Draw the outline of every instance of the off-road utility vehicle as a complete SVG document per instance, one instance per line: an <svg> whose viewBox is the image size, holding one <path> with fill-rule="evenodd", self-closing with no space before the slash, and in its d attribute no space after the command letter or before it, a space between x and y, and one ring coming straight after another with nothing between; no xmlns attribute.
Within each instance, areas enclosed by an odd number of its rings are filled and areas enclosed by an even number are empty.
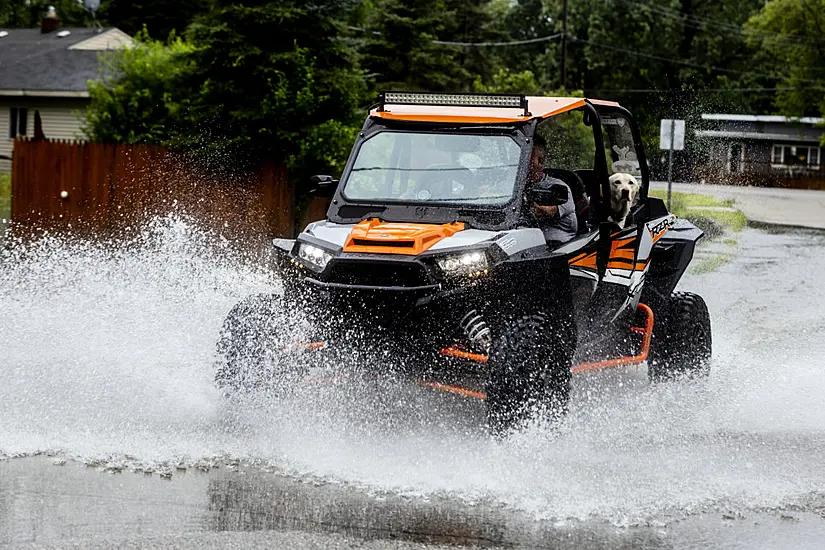
<svg viewBox="0 0 825 550"><path fill-rule="evenodd" d="M313 191L331 198L326 220L311 223L295 240L277 239L273 242L285 294L249 297L230 311L220 335L217 383L228 391L265 385L282 389L314 380L314 357L343 349L334 365L356 350L394 359L340 367L348 372L395 370L421 386L485 400L491 427L508 428L533 411L565 412L573 373L647 361L650 378L655 381L682 374L703 376L709 367L711 335L709 314L701 296L673 291L689 263L702 230L668 212L663 201L648 196L649 172L638 130L629 112L612 102L580 98L507 95L384 92L367 117L341 177L317 176L312 179ZM579 234L565 242L546 242L540 223L532 216L533 205L561 205L570 192L575 200ZM632 174L640 186L623 228L610 220L610 175L619 172ZM554 183L540 187L528 184L531 154L536 135L547 145L546 173Z"/></svg>

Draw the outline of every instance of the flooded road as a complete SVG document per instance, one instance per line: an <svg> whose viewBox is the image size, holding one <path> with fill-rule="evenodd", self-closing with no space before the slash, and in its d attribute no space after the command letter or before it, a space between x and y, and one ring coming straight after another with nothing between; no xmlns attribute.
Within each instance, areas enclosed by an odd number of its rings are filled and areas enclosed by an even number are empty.
<svg viewBox="0 0 825 550"><path fill-rule="evenodd" d="M575 377L570 416L557 432L533 426L503 442L486 439L477 427L482 411L459 398L397 388L377 396L333 387L281 403L258 399L228 407L211 385L213 343L224 314L241 295L274 288L267 272L229 260L216 242L183 223L165 221L148 233L139 247L117 250L53 241L4 262L0 269L0 456L0 544L111 546L124 544L195 547L213 546L412 547L422 544L613 548L721 547L726 548L820 548L825 537L825 311L825 236L818 233L771 233L747 229L733 242L711 244L726 258L715 271L687 276L680 287L705 296L714 322L714 363L709 380L649 386L644 367Z"/></svg>
<svg viewBox="0 0 825 550"><path fill-rule="evenodd" d="M0 510L4 518L0 524L0 541L9 545L43 547L71 546L84 548L143 547L209 548L213 547L404 548L497 547L523 546L539 548L702 548L709 544L715 548L820 548L825 536L825 522L818 513L798 510L708 513L673 521L621 527L596 519L582 522L539 520L490 502L465 503L443 495L423 499L357 490L332 483L306 480L263 471L257 468L220 469L210 473L177 471L169 481L141 473L107 473L72 462L56 466L53 459L27 458L0 463Z"/></svg>

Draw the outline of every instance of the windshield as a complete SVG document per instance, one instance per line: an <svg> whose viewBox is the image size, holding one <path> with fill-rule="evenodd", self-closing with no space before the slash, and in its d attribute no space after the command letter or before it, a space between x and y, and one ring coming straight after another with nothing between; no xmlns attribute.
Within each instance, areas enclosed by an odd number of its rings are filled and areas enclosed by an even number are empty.
<svg viewBox="0 0 825 550"><path fill-rule="evenodd" d="M344 196L349 200L433 202L480 204L503 204L511 199L516 181L521 147L511 137L503 135L485 135L417 133L383 131L376 134L362 144L343 189Z"/></svg>

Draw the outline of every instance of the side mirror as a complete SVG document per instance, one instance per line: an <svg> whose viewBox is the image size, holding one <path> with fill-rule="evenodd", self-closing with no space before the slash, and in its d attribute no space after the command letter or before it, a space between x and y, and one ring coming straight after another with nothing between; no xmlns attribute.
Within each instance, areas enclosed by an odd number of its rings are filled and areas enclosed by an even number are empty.
<svg viewBox="0 0 825 550"><path fill-rule="evenodd" d="M569 198L569 190L565 184L555 183L548 186L530 190L528 197L529 201L541 206L559 206L565 204Z"/></svg>
<svg viewBox="0 0 825 550"><path fill-rule="evenodd" d="M326 197L332 197L337 187L338 181L334 179L329 175L315 175L310 178L309 192L317 196Z"/></svg>

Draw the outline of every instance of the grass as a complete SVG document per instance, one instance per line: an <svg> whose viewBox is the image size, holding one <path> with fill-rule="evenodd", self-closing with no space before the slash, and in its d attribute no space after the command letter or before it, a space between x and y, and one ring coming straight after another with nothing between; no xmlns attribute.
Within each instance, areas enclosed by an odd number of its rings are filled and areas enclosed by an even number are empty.
<svg viewBox="0 0 825 550"><path fill-rule="evenodd" d="M689 220L705 232L709 242L702 244L689 268L689 272L697 275L716 271L732 260L734 250L738 243L735 233L741 231L747 224L747 219L741 212L734 209L734 200L720 200L707 195L673 192L671 196L671 212L682 218ZM651 190L650 196L666 200L667 191Z"/></svg>
<svg viewBox="0 0 825 550"><path fill-rule="evenodd" d="M747 218L739 210L714 210L714 208L733 208L734 200L721 200L705 195L676 192L671 194L671 211L679 217L687 219L704 230L712 237L720 236L727 231L738 232L747 225ZM666 200L666 191L660 190L650 190L649 195Z"/></svg>
<svg viewBox="0 0 825 550"><path fill-rule="evenodd" d="M672 207L676 208L703 207L732 207L734 201L732 199L722 200L717 199L711 196L698 194L693 194L681 192L672 192ZM662 190L651 190L650 195L666 200L666 191Z"/></svg>
<svg viewBox="0 0 825 550"><path fill-rule="evenodd" d="M4 173L0 172L0 220L9 219L11 215L11 173Z"/></svg>
<svg viewBox="0 0 825 550"><path fill-rule="evenodd" d="M689 268L689 273L697 275L715 271L731 261L732 258L730 254L724 253L715 253L706 257L695 259Z"/></svg>

